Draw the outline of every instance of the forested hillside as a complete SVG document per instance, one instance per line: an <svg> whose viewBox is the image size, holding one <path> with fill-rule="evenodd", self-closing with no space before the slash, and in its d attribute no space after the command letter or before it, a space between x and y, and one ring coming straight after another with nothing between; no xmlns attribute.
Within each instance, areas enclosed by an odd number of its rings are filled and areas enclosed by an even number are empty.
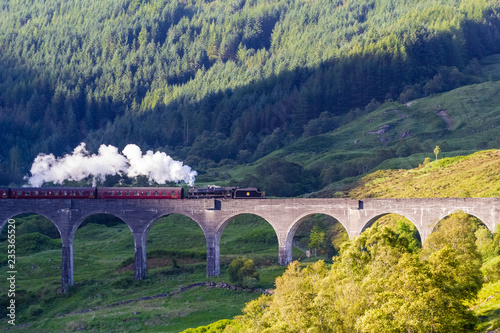
<svg viewBox="0 0 500 333"><path fill-rule="evenodd" d="M0 164L0 183L21 182L35 156L40 152L61 154L70 152L81 141L86 141L90 149L96 149L101 143L112 144L122 148L129 143L139 144L143 149L159 149L174 155L200 171L216 166L251 162L300 138L305 133L325 133L337 127L349 111L389 100L405 101L481 81L476 59L500 51L499 1L431 0L414 2L379 0L326 1L244 0L221 1L121 0L91 1L71 0L6 0L0 6Z"/></svg>

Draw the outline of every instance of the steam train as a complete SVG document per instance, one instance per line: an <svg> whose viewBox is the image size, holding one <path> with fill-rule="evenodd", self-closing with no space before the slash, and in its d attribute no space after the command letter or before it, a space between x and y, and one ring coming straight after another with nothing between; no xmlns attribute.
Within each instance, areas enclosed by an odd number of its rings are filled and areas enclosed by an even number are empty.
<svg viewBox="0 0 500 333"><path fill-rule="evenodd" d="M214 198L227 199L256 199L265 198L265 193L254 187L246 188L210 186L206 188L190 188L186 197L182 187L63 187L31 188L27 187L19 188L0 188L0 198L3 199L210 199Z"/></svg>

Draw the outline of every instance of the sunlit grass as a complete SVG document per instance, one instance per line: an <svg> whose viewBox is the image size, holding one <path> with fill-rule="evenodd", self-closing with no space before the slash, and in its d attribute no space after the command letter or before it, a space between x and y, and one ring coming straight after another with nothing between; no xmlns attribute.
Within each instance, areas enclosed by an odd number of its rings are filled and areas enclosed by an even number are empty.
<svg viewBox="0 0 500 333"><path fill-rule="evenodd" d="M476 153L472 155L447 158L440 159L410 170L382 170L366 176L361 179L358 186L348 192L349 196L355 198L369 197L384 198L396 198L411 197L415 198L436 197L500 197L500 150L490 150Z"/></svg>

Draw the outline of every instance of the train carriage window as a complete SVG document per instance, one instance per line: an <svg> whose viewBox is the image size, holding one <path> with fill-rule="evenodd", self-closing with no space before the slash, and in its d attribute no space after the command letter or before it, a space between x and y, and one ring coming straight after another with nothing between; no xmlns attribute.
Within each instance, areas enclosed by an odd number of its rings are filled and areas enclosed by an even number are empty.
<svg viewBox="0 0 500 333"><path fill-rule="evenodd" d="M130 196L130 191L125 191L125 195L128 196Z"/></svg>
<svg viewBox="0 0 500 333"><path fill-rule="evenodd" d="M72 190L74 191L70 191L70 195L73 196L77 195L76 194L76 191Z"/></svg>
<svg viewBox="0 0 500 333"><path fill-rule="evenodd" d="M139 191L134 191L134 196L139 196Z"/></svg>
<svg viewBox="0 0 500 333"><path fill-rule="evenodd" d="M109 195L112 196L116 195L115 194L115 191L109 191Z"/></svg>
<svg viewBox="0 0 500 333"><path fill-rule="evenodd" d="M83 196L84 195L84 191L80 191L82 190L78 191L78 195Z"/></svg>
<svg viewBox="0 0 500 333"><path fill-rule="evenodd" d="M123 192L122 191L118 191L118 195L121 196L123 195Z"/></svg>
<svg viewBox="0 0 500 333"><path fill-rule="evenodd" d="M58 191L54 191L54 194L55 196L59 196L60 192Z"/></svg>
<svg viewBox="0 0 500 333"><path fill-rule="evenodd" d="M17 195L20 196L22 196L22 191L17 191Z"/></svg>
<svg viewBox="0 0 500 333"><path fill-rule="evenodd" d="M68 195L68 191L63 191L63 195L66 196Z"/></svg>
<svg viewBox="0 0 500 333"><path fill-rule="evenodd" d="M39 191L33 191L33 195L38 195L39 193ZM28 192L27 192L28 194L30 193Z"/></svg>
<svg viewBox="0 0 500 333"><path fill-rule="evenodd" d="M146 195L149 196L151 196L151 191L146 191Z"/></svg>
<svg viewBox="0 0 500 333"><path fill-rule="evenodd" d="M47 196L47 192L45 191L41 191L41 195L43 196Z"/></svg>
<svg viewBox="0 0 500 333"><path fill-rule="evenodd" d="M162 195L167 195L167 191L163 190L162 193Z"/></svg>
<svg viewBox="0 0 500 333"><path fill-rule="evenodd" d="M154 195L157 196L159 195L159 191L154 191Z"/></svg>

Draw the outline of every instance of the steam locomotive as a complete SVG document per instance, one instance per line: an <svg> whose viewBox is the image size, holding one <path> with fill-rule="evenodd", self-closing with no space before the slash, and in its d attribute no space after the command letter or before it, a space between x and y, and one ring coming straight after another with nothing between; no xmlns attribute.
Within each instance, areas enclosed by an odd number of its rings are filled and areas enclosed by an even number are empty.
<svg viewBox="0 0 500 333"><path fill-rule="evenodd" d="M256 199L265 198L265 193L254 187L246 188L210 186L206 188L190 188L186 197L182 187L75 187L31 188L0 188L0 198L3 199L210 199L214 198L227 199Z"/></svg>

